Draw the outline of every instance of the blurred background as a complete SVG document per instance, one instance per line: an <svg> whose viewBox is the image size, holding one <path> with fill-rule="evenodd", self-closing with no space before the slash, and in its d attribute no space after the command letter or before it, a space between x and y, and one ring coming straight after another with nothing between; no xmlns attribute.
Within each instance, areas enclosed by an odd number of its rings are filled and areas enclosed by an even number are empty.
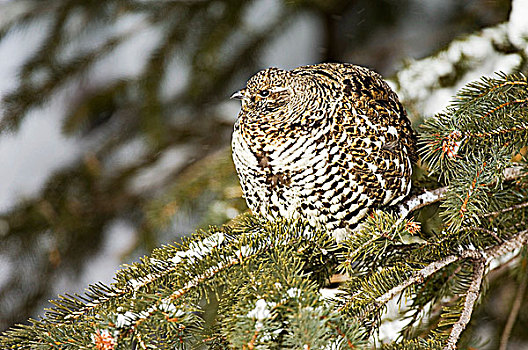
<svg viewBox="0 0 528 350"><path fill-rule="evenodd" d="M81 293L88 284L102 281L109 284L120 263L133 261L160 244L171 243L199 228L221 224L246 210L230 156L230 135L240 104L227 98L257 71L272 66L288 69L302 65L332 61L350 62L372 68L391 80L416 124L428 115L440 112L460 85L483 74L526 68L526 47L515 38L511 0L354 0L350 1L328 0L187 0L174 1L136 0L56 0L52 1L0 0L0 330L43 313L49 299L63 293ZM526 0L515 0L517 24L528 16ZM508 314L492 316L500 326Z"/></svg>

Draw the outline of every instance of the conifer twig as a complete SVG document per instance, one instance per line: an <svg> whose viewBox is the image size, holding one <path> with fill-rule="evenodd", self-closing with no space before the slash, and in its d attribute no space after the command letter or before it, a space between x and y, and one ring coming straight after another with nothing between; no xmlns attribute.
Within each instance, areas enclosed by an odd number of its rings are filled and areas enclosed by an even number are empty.
<svg viewBox="0 0 528 350"><path fill-rule="evenodd" d="M524 202L516 205L513 205L509 207L493 212L483 214L483 217L497 216L497 215L511 211L528 207L528 202Z"/></svg>
<svg viewBox="0 0 528 350"><path fill-rule="evenodd" d="M220 272L226 269L242 262L242 260L236 257L231 259L231 260L224 264L220 264L214 267L210 268L202 274L196 276L179 289L175 291L167 298L163 299L156 303L147 310L137 314L135 318L133 318L131 323L130 328L135 331L138 327L152 316L155 312L159 311L159 304L167 303L179 298L188 292L192 289L196 287L202 282L206 280L211 278Z"/></svg>
<svg viewBox="0 0 528 350"><path fill-rule="evenodd" d="M371 312L376 306L385 304L390 300L402 292L411 285L421 282L445 267L455 262L469 258L474 259L480 259L482 258L478 251L470 249L462 251L459 255L449 255L441 259L431 263L424 268L416 272L413 276L394 287L382 295L375 299L374 304L366 312Z"/></svg>
<svg viewBox="0 0 528 350"><path fill-rule="evenodd" d="M399 204L397 210L402 220L404 219L412 212L442 200L448 191L448 186L444 186L430 191L426 191L423 193L412 197ZM503 173L504 179L506 181L511 181L517 179L523 175L521 167L514 167L506 168ZM522 208L528 205L528 203L524 203L518 205L503 209L505 211L500 211L483 215L485 216L489 216L500 213Z"/></svg>
<svg viewBox="0 0 528 350"><path fill-rule="evenodd" d="M466 296L466 301L461 318L457 322L454 327L457 326L457 331L452 330L451 334L449 339L455 339L455 344L464 328L465 328L471 317L474 303L478 297L485 266L492 260L507 253L520 248L528 242L528 230L524 230L519 232L513 237L499 244L483 250L469 249L463 250L456 254L452 254L431 263L422 269L417 271L410 277L404 281L373 300L364 311L361 320L369 314L379 309L389 301L414 284L419 283L431 276L445 267L453 263L468 259L475 261L474 278ZM340 311L344 310L347 306L354 302L355 296L354 294L344 305L339 308ZM447 347L444 349L456 349L453 347Z"/></svg>
<svg viewBox="0 0 528 350"><path fill-rule="evenodd" d="M444 350L454 350L462 332L463 332L470 320L475 304L478 299L481 286L484 275L485 265L485 259L482 258L474 261L474 268L472 281L466 294L464 305L461 315L458 321L454 324L452 328Z"/></svg>
<svg viewBox="0 0 528 350"><path fill-rule="evenodd" d="M462 228L462 231L473 231L482 232L487 234L494 238L498 243L501 243L505 241L500 237L497 234L497 233L491 230L484 228L480 227L476 227L470 226L471 227L466 227Z"/></svg>
<svg viewBox="0 0 528 350"><path fill-rule="evenodd" d="M528 229L519 232L514 236L508 240L504 241L504 243L491 247L485 250L485 252L488 262L493 259L512 251L520 248L525 245L528 241Z"/></svg>

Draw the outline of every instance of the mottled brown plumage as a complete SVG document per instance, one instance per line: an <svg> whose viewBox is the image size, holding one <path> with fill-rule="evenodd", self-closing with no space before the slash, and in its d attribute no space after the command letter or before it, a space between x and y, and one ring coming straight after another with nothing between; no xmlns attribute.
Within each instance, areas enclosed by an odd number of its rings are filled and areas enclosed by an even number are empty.
<svg viewBox="0 0 528 350"><path fill-rule="evenodd" d="M345 232L355 229L361 220L371 209L397 203L409 193L412 164L416 159L415 137L405 112L396 95L377 73L362 67L346 64L329 63L302 67L289 71L272 68L259 72L249 80L246 87L232 96L242 100L242 107L235 125L232 143L233 157L245 198L252 211L272 218L277 216L306 218L313 226L324 226L341 238Z"/></svg>

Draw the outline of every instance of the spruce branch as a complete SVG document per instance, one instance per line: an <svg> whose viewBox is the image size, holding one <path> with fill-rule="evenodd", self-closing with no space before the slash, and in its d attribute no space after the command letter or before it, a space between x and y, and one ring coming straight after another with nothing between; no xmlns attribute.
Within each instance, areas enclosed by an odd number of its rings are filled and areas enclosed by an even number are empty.
<svg viewBox="0 0 528 350"><path fill-rule="evenodd" d="M528 207L528 202L525 202L510 206L506 208L500 209L500 210L487 213L485 213L481 216L486 217L497 216L511 211L520 209Z"/></svg>
<svg viewBox="0 0 528 350"><path fill-rule="evenodd" d="M398 206L397 212L402 219L405 219L410 213L418 210L422 208L435 203L443 199L448 190L448 186L446 186L431 191L427 190L423 193L409 198L400 204Z"/></svg>
<svg viewBox="0 0 528 350"><path fill-rule="evenodd" d="M428 340L420 339L413 339L411 340L404 340L400 342L392 342L389 344L385 344L380 348L383 350L421 350L425 349L430 350L440 350L443 348L441 342L437 340L433 339L426 339Z"/></svg>
<svg viewBox="0 0 528 350"><path fill-rule="evenodd" d="M431 263L424 268L413 273L412 276L402 282L381 295L372 300L364 310L364 314L367 315L379 310L391 300L402 293L408 288L414 285L422 282L445 267L456 262L466 259L479 259L481 258L478 252L474 250L465 250L456 255L449 255ZM341 308L341 311L357 301L353 300L358 297L359 293L349 298L349 299Z"/></svg>
<svg viewBox="0 0 528 350"><path fill-rule="evenodd" d="M512 105L513 104L524 104L528 103L528 99L516 99L518 100L514 100L506 102L505 102L491 109L483 116L480 118L486 118L500 110ZM511 130L515 128L513 128L509 130L495 131L489 133L479 134L475 134L469 133L469 136L474 135L478 137L483 137L479 135L484 135L488 136L492 134L492 133L497 134L504 132L515 131L522 130L528 128L528 125L522 125L516 128L519 128L515 130ZM521 82L524 83L526 82ZM526 84L521 84L524 85Z"/></svg>
<svg viewBox="0 0 528 350"><path fill-rule="evenodd" d="M426 190L422 193L408 198L397 206L396 211L400 217L395 225L399 225L407 218L409 214L430 205L444 200L450 189L449 185L432 190ZM522 166L514 166L504 169L502 176L503 176L503 181L513 181L524 177L525 175ZM510 211L524 208L528 206L528 203L520 203L497 211L481 214L483 217L494 216Z"/></svg>
<svg viewBox="0 0 528 350"><path fill-rule="evenodd" d="M481 164L491 157L496 157L502 162L506 163L511 162L511 157L519 151L526 143L528 136L528 92L526 88L527 80L525 75L519 73L510 75L498 74L496 78L483 78L479 81L471 83L457 93L455 102L443 112L427 120L422 126L423 132L420 137L422 160L426 162L432 171L438 173L443 180L449 184L453 181L460 178L460 173L467 159L479 159Z"/></svg>
<svg viewBox="0 0 528 350"><path fill-rule="evenodd" d="M516 250L524 246L528 241L528 229L517 233L511 238L501 243L485 249L465 249L454 254L450 254L432 262L423 268L413 272L407 278L403 278L405 269L397 275L392 275L392 281L398 280L402 281L390 288L387 280L379 286L371 280L367 280L366 283L375 287L374 294L366 293L366 287L360 289L355 293L347 296L339 310L346 312L351 310L360 323L374 316L376 320L389 301L406 292L412 294L413 287L421 284L443 269L450 265L456 264L466 261L473 261L473 276L469 287L466 292L464 305L458 321L454 324L445 349L452 348L450 344L455 345L470 319L474 304L479 295L480 287L484 273L484 268L493 260L505 254ZM370 327L369 336L374 331L376 327ZM385 292L380 293L383 289Z"/></svg>
<svg viewBox="0 0 528 350"><path fill-rule="evenodd" d="M411 321L417 321L420 311L426 317L438 311L439 316L428 324L427 339L406 339L386 345L386 349L416 349L422 347L455 349L470 321L477 302L483 291L483 281L491 265L507 254L519 256L519 250L528 243L528 232L525 228L528 193L517 180L525 176L526 163L515 163L512 159L526 144L528 134L527 81L523 75L500 75L495 79L486 79L470 85L459 93L457 101L444 112L425 122L421 139L423 156L433 172L439 172L445 186L424 192L400 205L397 214L376 210L362 222L363 227L342 242L336 243L326 231L316 229L301 221L282 219L270 221L260 217L242 216L227 226L201 231L178 245L169 245L156 249L151 255L118 271L112 286L92 285L85 296L66 295L53 302L54 306L41 320L31 320L31 325L15 328L0 336L0 346L13 349L23 346L43 349L66 348L170 348L183 349L198 345L215 349L233 348L252 349L261 348L350 349L364 344L382 326L382 315L390 301L399 297L411 299ZM416 235L420 230L419 225L407 219L408 214L440 201L443 221L438 233ZM321 291L335 269L350 276L335 299L325 298ZM210 326L206 325L204 304L210 303L214 296L218 302L217 315ZM508 321L502 339L508 338L513 322ZM518 295L524 294L527 282L521 279ZM509 316L513 321L518 312L517 300ZM154 79L145 86L146 91L157 83ZM161 61L170 52L159 52ZM161 63L154 59L149 64L155 66ZM436 324L442 331L432 330Z"/></svg>
<svg viewBox="0 0 528 350"><path fill-rule="evenodd" d="M452 350L456 349L459 338L462 333L471 319L471 317L475 304L478 300L484 274L485 266L485 260L481 258L473 260L473 276L471 284L465 296L464 306L459 319L453 326L445 347L444 350Z"/></svg>
<svg viewBox="0 0 528 350"><path fill-rule="evenodd" d="M281 340L274 336L270 339L279 344L283 341L307 344L320 344L312 347L318 348L331 342L333 334L345 344L361 344L361 331L349 321L340 317L319 294L320 281L328 279L327 265L333 261L324 258L334 250L335 242L325 231L315 231L302 222L283 220L269 222L259 218L245 216L235 221L232 225L201 232L179 246L165 246L154 251L151 256L118 272L115 283L110 287L103 286L91 287L93 293L88 296L65 297L54 302L55 306L42 321L34 321L32 326L10 330L0 338L0 344L9 348L15 348L30 341L50 349L54 346L71 346L85 348L95 344L118 344L125 347L134 342L141 348L173 346L179 348L202 342L203 311L198 304L211 290L219 295L227 293L230 312L221 307L222 315L235 315L245 306L232 301L255 294L243 292L255 285L255 281L270 280L257 295L269 295L273 289L277 299L272 311L290 319L276 329L291 329L291 336ZM207 337L208 343L235 339L241 328L235 327L233 335L226 337L225 329ZM309 321L318 332L307 338L299 338ZM224 328L243 319L245 327L255 327L254 320L238 317L236 322L223 324ZM292 307L300 310L301 319L288 315ZM261 342L261 334L270 334L264 331L259 331L254 342ZM284 294L291 294L288 305L284 305ZM303 271L310 269L309 279ZM245 316L252 315L249 309ZM158 334L151 334L154 328ZM242 343L251 344L251 340Z"/></svg>
<svg viewBox="0 0 528 350"><path fill-rule="evenodd" d="M528 243L528 230L524 230L517 233L511 238L505 241L501 244L496 245L489 248L484 251L488 264L492 259L494 259L505 254L521 248Z"/></svg>
<svg viewBox="0 0 528 350"><path fill-rule="evenodd" d="M489 235L494 238L497 242L502 243L503 241L503 239L497 235L497 233L491 230L481 227L475 227L471 226L469 227L464 227L460 230L463 231L470 231L481 232Z"/></svg>

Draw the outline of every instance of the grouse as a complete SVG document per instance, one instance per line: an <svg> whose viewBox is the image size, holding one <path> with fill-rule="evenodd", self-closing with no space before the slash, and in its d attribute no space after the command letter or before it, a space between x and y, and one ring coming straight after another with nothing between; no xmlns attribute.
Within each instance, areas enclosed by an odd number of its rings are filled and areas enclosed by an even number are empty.
<svg viewBox="0 0 528 350"><path fill-rule="evenodd" d="M338 240L357 228L363 218L373 209L398 203L410 192L412 165L417 159L416 138L406 113L397 96L380 75L366 68L350 64L325 63L300 67L289 71L273 68L260 71L248 81L246 87L230 96L241 100L241 109L234 127L232 142L233 158L245 199L252 212L268 217L303 218L313 226L327 228Z"/></svg>

